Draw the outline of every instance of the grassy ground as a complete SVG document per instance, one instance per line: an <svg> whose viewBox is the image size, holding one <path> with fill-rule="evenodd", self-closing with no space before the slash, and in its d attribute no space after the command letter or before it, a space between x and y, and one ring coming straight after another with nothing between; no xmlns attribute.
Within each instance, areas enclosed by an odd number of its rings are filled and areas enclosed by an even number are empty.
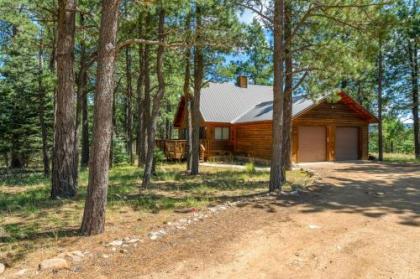
<svg viewBox="0 0 420 279"><path fill-rule="evenodd" d="M393 153L384 153L384 161L393 162L415 162L420 163L420 160L416 160L414 155L412 154ZM377 158L378 158L378 154L376 153L372 154Z"/></svg>
<svg viewBox="0 0 420 279"><path fill-rule="evenodd" d="M252 173L245 171L206 167L201 167L201 175L193 177L184 174L184 164L164 164L158 168L158 173L149 189L139 189L142 173L141 169L126 165L114 167L111 171L107 211L107 222L119 224L116 220L125 219L124 223L142 220L137 216L164 214L172 209L180 207L195 207L199 208L214 203L237 199L245 196L259 194L265 192L267 188L269 173L265 172ZM81 171L79 193L75 199L69 200L49 200L50 180L43 177L42 172L36 171L13 173L2 171L0 177L0 261L13 262L22 258L28 253L35 250L53 245L61 238L75 235L81 220L86 192L87 178L87 171ZM304 187L310 180L306 173L298 171L288 172L288 184L285 188L296 187ZM124 214L131 217L120 217Z"/></svg>

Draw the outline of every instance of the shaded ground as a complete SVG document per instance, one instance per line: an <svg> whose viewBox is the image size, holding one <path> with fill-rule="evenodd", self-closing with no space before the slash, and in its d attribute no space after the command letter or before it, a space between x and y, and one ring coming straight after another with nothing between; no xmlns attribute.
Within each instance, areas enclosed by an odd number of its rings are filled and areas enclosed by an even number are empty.
<svg viewBox="0 0 420 279"><path fill-rule="evenodd" d="M94 257L70 271L61 271L57 274L47 273L37 274L36 278L256 278L420 278L420 165L409 164L343 163L339 164L321 163L304 166L316 170L323 179L316 188L297 197L292 196L270 197L247 203L195 224L185 230L156 241L147 241L125 254L115 253L109 258Z"/></svg>
<svg viewBox="0 0 420 279"><path fill-rule="evenodd" d="M142 179L142 170L133 166L116 166L111 170L108 197L106 233L100 236L87 238L78 236L77 233L82 217L87 181L87 171L81 171L79 194L73 200L49 200L50 180L42 176L42 171L35 170L14 172L6 169L0 169L0 262L7 265L7 275L23 268L32 270L28 273L34 272L40 260L51 258L64 251L81 250L96 250L112 240L129 236L141 237L166 222L184 215L174 213L175 208L195 207L199 209L211 204L222 203L260 194L266 192L269 174L265 171L256 173L251 173L244 170L227 169L214 167L202 167L200 176L194 177L185 174L185 164L170 163L159 166L157 175L149 189L138 189ZM303 187L310 180L304 172L294 171L290 173L289 185Z"/></svg>

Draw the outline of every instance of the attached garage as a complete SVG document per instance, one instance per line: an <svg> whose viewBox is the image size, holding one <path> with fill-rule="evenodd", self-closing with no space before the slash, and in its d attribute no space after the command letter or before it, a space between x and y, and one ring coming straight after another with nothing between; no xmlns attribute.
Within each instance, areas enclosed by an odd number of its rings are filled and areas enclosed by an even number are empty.
<svg viewBox="0 0 420 279"><path fill-rule="evenodd" d="M338 161L355 160L359 160L359 127L336 127L336 142L335 146L336 160Z"/></svg>
<svg viewBox="0 0 420 279"><path fill-rule="evenodd" d="M307 162L326 161L326 144L327 140L326 135L326 127L320 126L299 126L299 139L298 160L301 162Z"/></svg>
<svg viewBox="0 0 420 279"><path fill-rule="evenodd" d="M273 89L269 86L252 85L239 81L237 85L228 83L219 84L211 83L202 90L200 102L201 126L206 132L202 142L206 158L227 154L235 156L256 159L270 160L272 156L273 100ZM294 96L291 114L292 121L290 142L286 142L286 147L291 149L291 161L297 163L302 162L364 160L368 159L369 135L369 124L378 122L377 118L344 92L327 95L314 100L304 95ZM181 131L188 128L187 101L189 97L183 96L179 104L174 123ZM183 146L187 146L185 133L180 133L180 139L186 142Z"/></svg>

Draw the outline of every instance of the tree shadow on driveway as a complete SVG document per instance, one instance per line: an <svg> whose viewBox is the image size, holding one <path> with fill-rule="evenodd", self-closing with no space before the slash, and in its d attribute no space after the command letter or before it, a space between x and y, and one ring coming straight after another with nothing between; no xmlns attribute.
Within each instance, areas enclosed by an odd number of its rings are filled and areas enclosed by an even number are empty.
<svg viewBox="0 0 420 279"><path fill-rule="evenodd" d="M285 196L281 195L275 199L255 202L254 207L263 209L270 213L274 205L281 207L292 207L300 204L302 213L314 213L328 211L339 213L361 214L370 218L381 218L392 214L398 217L398 224L420 227L420 166L415 164L375 163L330 163L326 164L320 164L308 165L322 177L321 181L316 184L315 191L303 191L297 196Z"/></svg>

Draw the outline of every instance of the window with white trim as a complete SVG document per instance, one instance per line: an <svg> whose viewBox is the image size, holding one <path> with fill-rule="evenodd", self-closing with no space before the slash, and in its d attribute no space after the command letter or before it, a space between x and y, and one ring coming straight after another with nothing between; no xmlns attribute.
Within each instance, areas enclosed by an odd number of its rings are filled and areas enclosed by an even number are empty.
<svg viewBox="0 0 420 279"><path fill-rule="evenodd" d="M230 130L228 127L216 127L215 130L215 139L218 140L229 140L229 136Z"/></svg>

